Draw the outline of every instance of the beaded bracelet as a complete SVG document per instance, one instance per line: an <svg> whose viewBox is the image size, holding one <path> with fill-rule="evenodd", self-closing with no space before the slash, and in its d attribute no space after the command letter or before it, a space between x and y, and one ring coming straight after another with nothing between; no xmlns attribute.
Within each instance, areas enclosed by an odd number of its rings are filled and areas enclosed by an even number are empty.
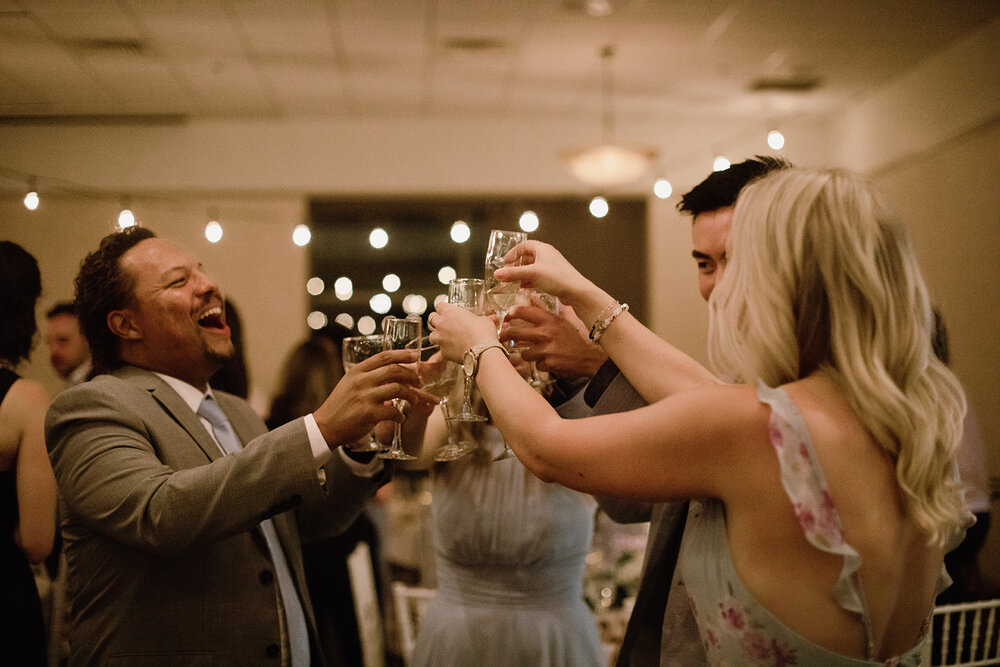
<svg viewBox="0 0 1000 667"><path fill-rule="evenodd" d="M604 309L596 320L589 333L589 337L593 342L597 343L607 328L620 314L629 310L628 304L615 302Z"/></svg>

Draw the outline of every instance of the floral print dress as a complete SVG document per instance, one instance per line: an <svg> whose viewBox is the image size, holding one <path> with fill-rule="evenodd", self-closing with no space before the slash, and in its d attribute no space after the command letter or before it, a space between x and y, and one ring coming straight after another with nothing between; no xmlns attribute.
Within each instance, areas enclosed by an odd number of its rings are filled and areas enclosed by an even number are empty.
<svg viewBox="0 0 1000 667"><path fill-rule="evenodd" d="M882 663L851 658L834 653L811 642L789 629L754 599L744 586L733 566L728 547L724 506L718 499L692 503L679 564L709 663L713 665L920 665L922 642L903 655ZM804 423L784 390L768 387L761 382L758 391L759 400L772 408L769 437L778 455L782 481L807 539L817 548L843 557L843 567L832 593L840 606L861 616L869 639L869 654L873 653L871 627L866 604L855 574L862 562L857 551L844 541L839 515L829 494L826 482ZM939 591L951 582L942 568Z"/></svg>

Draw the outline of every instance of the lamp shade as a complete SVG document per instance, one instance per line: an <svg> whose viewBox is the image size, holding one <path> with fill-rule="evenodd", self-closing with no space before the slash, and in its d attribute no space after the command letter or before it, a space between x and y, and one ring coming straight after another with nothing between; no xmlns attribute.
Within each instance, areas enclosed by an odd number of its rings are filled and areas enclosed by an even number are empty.
<svg viewBox="0 0 1000 667"><path fill-rule="evenodd" d="M648 147L613 144L601 144L570 149L562 152L562 157L572 175L586 184L599 187L610 187L626 185L639 179L648 172L657 156L656 151Z"/></svg>

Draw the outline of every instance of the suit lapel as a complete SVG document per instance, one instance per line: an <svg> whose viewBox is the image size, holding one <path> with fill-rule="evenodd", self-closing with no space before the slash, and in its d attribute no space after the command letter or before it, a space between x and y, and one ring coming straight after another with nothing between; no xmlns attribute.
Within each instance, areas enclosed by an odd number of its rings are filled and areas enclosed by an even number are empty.
<svg viewBox="0 0 1000 667"><path fill-rule="evenodd" d="M145 389L167 414L185 430L209 459L213 461L221 457L222 453L212 437L205 428L198 417L175 391L157 375L147 370L129 366L116 370L113 374L122 379Z"/></svg>

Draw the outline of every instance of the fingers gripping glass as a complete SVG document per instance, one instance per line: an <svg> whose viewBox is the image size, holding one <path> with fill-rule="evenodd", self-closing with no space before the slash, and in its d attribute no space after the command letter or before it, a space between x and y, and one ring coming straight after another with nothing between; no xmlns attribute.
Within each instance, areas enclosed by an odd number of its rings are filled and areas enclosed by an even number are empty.
<svg viewBox="0 0 1000 667"><path fill-rule="evenodd" d="M405 318L398 318L389 315L382 321L383 335L383 349L387 350L402 349L419 349L422 341L422 320L418 317L412 316ZM400 422L394 422L394 431L392 443L388 450L379 452L378 457L397 460L412 460L417 457L405 453L402 447ZM404 399L395 398L391 400L398 411L403 412L407 404Z"/></svg>
<svg viewBox="0 0 1000 667"><path fill-rule="evenodd" d="M449 284L448 301L478 315L484 314L484 280L476 278L460 278L452 280ZM471 392L474 380L470 377L465 377L464 384L463 404L458 412L454 413L450 418L454 421L477 422L487 421L486 417L476 413L471 404Z"/></svg>
<svg viewBox="0 0 1000 667"><path fill-rule="evenodd" d="M342 361L345 373L361 362L383 350L383 336L379 335L351 336L343 339L342 348ZM370 432L366 447L359 449L354 447L354 451L378 451L383 448L375 437L374 432Z"/></svg>
<svg viewBox="0 0 1000 667"><path fill-rule="evenodd" d="M502 283L495 279L494 274L497 269L504 267L506 263L504 257L514 247L527 239L527 234L522 232L499 230L492 230L485 260L485 287L486 301L489 306L498 316L498 337L507 313L514 303L519 287L518 282Z"/></svg>
<svg viewBox="0 0 1000 667"><path fill-rule="evenodd" d="M561 306L559 300L555 297L549 294L530 288L522 290L522 294L526 297L528 304L541 308L555 314L559 314L561 310ZM529 384L534 388L539 389L555 382L551 377L542 378L538 374L535 362L531 361L529 364L530 371Z"/></svg>

